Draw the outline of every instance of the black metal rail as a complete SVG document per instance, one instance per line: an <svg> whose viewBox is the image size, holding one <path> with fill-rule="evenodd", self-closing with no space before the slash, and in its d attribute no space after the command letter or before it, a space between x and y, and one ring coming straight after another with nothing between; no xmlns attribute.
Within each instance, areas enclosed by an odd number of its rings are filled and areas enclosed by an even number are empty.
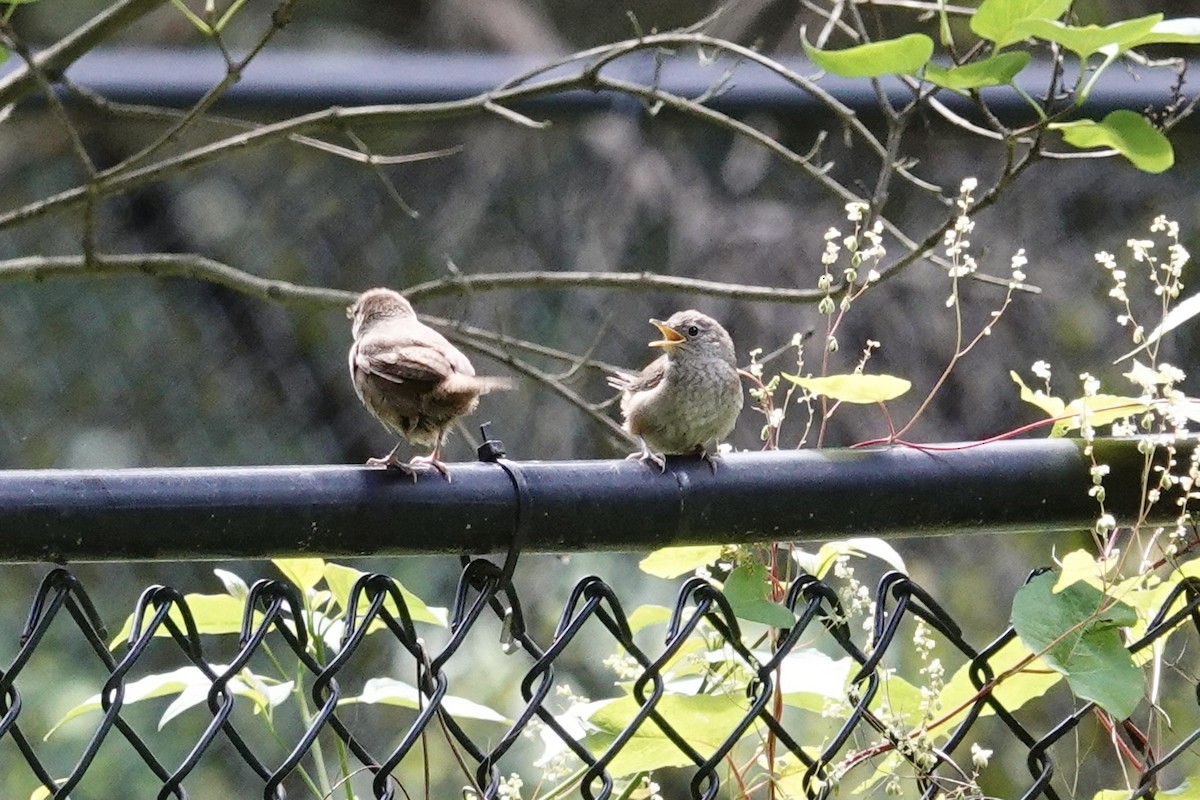
<svg viewBox="0 0 1200 800"><path fill-rule="evenodd" d="M554 60L559 56L470 52L424 52L399 49L367 51L316 52L275 48L257 55L222 101L252 108L278 107L312 109L332 106L453 101L479 95L526 71ZM116 101L183 107L195 103L225 76L225 62L215 49L112 47L87 52L65 71L74 82ZM817 100L759 64L720 57L702 64L695 58L678 57L657 62L653 53L632 53L605 67L606 74L690 97L702 95L724 80L724 88L705 104L726 111L768 111L822 116L829 111ZM1086 108L1092 113L1165 104L1170 98L1175 72L1165 69L1131 71L1114 69L1094 88ZM538 107L570 111L591 111L641 107L628 99L608 92L570 91L537 100ZM878 115L878 99L869 81L824 75L820 86L861 115ZM1008 86L982 90L994 113L1025 115L1028 104ZM1034 63L1021 73L1021 87L1036 96L1050 83L1051 64ZM972 115L974 106L971 100L945 91L938 96L957 112ZM896 79L881 82L892 101L903 104L913 93ZM784 66L803 75L819 74L803 57L779 57ZM24 67L12 57L0 67L0 85ZM547 72L544 78L578 72L585 62Z"/></svg>
<svg viewBox="0 0 1200 800"><path fill-rule="evenodd" d="M1091 480L1080 440L1009 441L939 451L900 447L731 454L722 459L715 473L697 459L671 459L666 473L635 461L496 462L452 465L452 483L433 473L414 480L394 470L350 466L148 469L101 471L0 471L0 561L252 558L307 554L330 556L504 551L514 544L525 551L643 550L671 544L820 539L850 535L898 536L960 533L1079 530L1092 526L1100 510L1087 491ZM1134 441L1097 441L1096 459L1109 466L1107 509L1120 517L1137 513L1145 459ZM1183 459L1193 445L1181 444Z"/></svg>

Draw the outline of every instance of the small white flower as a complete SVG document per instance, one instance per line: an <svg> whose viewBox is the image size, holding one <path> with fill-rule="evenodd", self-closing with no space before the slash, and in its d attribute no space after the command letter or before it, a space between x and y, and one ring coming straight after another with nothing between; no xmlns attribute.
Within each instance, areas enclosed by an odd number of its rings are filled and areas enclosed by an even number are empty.
<svg viewBox="0 0 1200 800"><path fill-rule="evenodd" d="M1051 366L1044 360L1038 360L1032 365L1031 370L1035 376L1045 381L1049 381L1051 377Z"/></svg>
<svg viewBox="0 0 1200 800"><path fill-rule="evenodd" d="M993 754L993 750L983 748L977 743L972 743L971 750L972 763L977 770L981 770L987 767L990 758Z"/></svg>

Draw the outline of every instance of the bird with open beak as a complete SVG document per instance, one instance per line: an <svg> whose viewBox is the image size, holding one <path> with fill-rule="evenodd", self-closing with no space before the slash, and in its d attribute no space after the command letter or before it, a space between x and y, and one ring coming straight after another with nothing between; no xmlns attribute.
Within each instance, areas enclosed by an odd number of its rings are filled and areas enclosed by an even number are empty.
<svg viewBox="0 0 1200 800"><path fill-rule="evenodd" d="M416 466L432 466L450 481L449 469L440 460L440 451L447 430L456 418L475 410L480 396L494 390L513 388L508 378L477 376L467 357L438 332L419 321L409 301L391 289L378 288L365 291L348 310L354 341L349 351L349 367L355 392L367 409L390 431L403 438L386 457L369 459L367 465L392 467L414 476ZM404 464L395 456L403 440L433 448L430 456L419 456Z"/></svg>
<svg viewBox="0 0 1200 800"><path fill-rule="evenodd" d="M609 378L609 384L623 392L621 403L625 429L639 438L643 449L629 457L651 462L665 472L665 455L692 454L707 459L715 470L715 453L708 452L707 443L718 442L731 432L743 405L743 393L737 369L735 349L731 338L722 326L710 317L695 310L675 312L667 321L649 320L662 334L661 339L650 342L649 346L663 349L665 353L637 374L622 373Z"/></svg>

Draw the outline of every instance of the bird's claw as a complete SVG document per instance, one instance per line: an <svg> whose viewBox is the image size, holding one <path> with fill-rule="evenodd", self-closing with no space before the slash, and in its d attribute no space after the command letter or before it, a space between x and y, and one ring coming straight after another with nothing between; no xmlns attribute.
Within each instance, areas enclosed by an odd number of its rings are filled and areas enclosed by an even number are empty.
<svg viewBox="0 0 1200 800"><path fill-rule="evenodd" d="M719 454L715 453L710 453L705 447L701 446L697 451L698 457L708 463L712 474L716 474L718 465L720 458Z"/></svg>
<svg viewBox="0 0 1200 800"><path fill-rule="evenodd" d="M627 456L626 460L637 460L643 462L649 462L659 468L660 473L665 473L666 465L666 461L663 455L656 454L648 450L633 453Z"/></svg>
<svg viewBox="0 0 1200 800"><path fill-rule="evenodd" d="M384 458L369 458L366 463L367 466L376 467L381 467L398 470L403 474L411 476L415 484L416 480L416 469L408 463L397 459L394 453Z"/></svg>
<svg viewBox="0 0 1200 800"><path fill-rule="evenodd" d="M435 456L416 456L409 461L410 469L414 466L433 467L445 478L447 482L451 482L452 480L448 467Z"/></svg>

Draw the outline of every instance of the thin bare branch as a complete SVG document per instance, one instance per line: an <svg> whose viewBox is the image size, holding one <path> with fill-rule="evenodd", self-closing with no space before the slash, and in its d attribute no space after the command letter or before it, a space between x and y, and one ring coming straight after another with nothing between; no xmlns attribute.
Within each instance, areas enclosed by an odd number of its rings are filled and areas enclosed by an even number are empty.
<svg viewBox="0 0 1200 800"><path fill-rule="evenodd" d="M726 299L789 303L816 303L826 295L818 289L802 289L749 285L663 275L647 272L557 272L529 271L453 276L416 285L404 290L405 296L413 300L483 291L541 288L595 288L640 291L674 291Z"/></svg>
<svg viewBox="0 0 1200 800"><path fill-rule="evenodd" d="M73 62L140 18L150 11L163 4L166 0L123 0L106 8L94 17L69 34L34 57L34 63L45 75L56 77L68 68ZM37 88L37 80L32 70L27 65L18 68L0 79L0 107L9 105L21 99Z"/></svg>
<svg viewBox="0 0 1200 800"><path fill-rule="evenodd" d="M265 301L328 307L350 305L359 293L320 287L313 287L259 277L217 261L192 254L154 253L125 255L97 255L89 259L83 255L63 256L34 256L0 261L0 281L27 280L35 281L59 277L90 278L140 274L155 277L179 277L215 283Z"/></svg>
<svg viewBox="0 0 1200 800"><path fill-rule="evenodd" d="M485 355L508 366L514 370L535 379L579 409L609 434L619 441L633 445L636 441L616 421L602 413L595 406L564 383L548 373L488 343L480 341L452 325L444 330L446 337L460 346Z"/></svg>
<svg viewBox="0 0 1200 800"><path fill-rule="evenodd" d="M101 178L120 174L145 161L160 152L196 123L228 90L240 80L244 70L255 57L283 27L290 16L290 9L296 0L279 0L276 12L270 16L271 22L240 61L234 61L224 48L220 35L214 37L221 47L227 66L226 75L213 87L190 109L179 118L174 125L145 147L102 173Z"/></svg>
<svg viewBox="0 0 1200 800"><path fill-rule="evenodd" d="M483 109L496 114L509 121L525 127L540 130L548 128L552 125L548 120L535 120L527 116L494 102L488 100L483 103Z"/></svg>
<svg viewBox="0 0 1200 800"><path fill-rule="evenodd" d="M516 349L557 360L572 365L572 369L567 373L556 377L560 380L565 380L579 367L584 367L608 374L624 370L623 367L587 357L586 353L582 357L578 354L560 350L527 340L460 322L426 314L420 314L422 320L435 327L455 328L463 334L485 342L501 346L505 349Z"/></svg>

